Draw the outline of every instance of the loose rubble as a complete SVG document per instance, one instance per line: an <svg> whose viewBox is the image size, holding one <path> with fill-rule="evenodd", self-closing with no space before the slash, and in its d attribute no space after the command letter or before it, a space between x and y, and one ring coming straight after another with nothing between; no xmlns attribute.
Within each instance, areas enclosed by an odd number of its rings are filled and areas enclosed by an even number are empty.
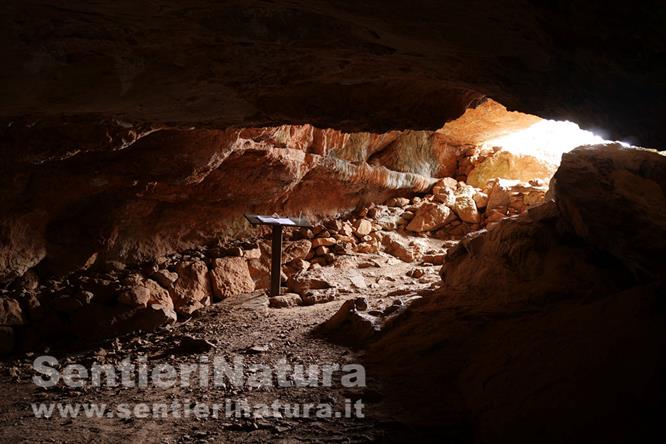
<svg viewBox="0 0 666 444"><path fill-rule="evenodd" d="M55 332L79 338L109 337L137 330L147 331L176 322L179 317L188 317L213 302L270 287L271 239L256 238L220 242L161 257L146 263L134 265L111 261L71 274L64 278L41 282L31 270L15 282L15 287L0 290L0 352L6 354L17 348L31 349L53 337ZM422 268L442 265L448 249L467 234L484 229L491 230L503 219L520 214L543 201L547 188L542 181L521 182L501 179L490 180L483 188L475 188L455 178L447 177L435 182L429 193L408 197L394 197L381 204L370 203L345 216L322 221L309 228L287 230L283 247L282 281L287 293L270 301L270 308L281 308L327 303L338 299L350 289L367 288L363 277L350 272L341 274L336 270L364 267L363 258L387 254L407 263L420 266L410 271L409 277L419 280L425 273Z"/></svg>

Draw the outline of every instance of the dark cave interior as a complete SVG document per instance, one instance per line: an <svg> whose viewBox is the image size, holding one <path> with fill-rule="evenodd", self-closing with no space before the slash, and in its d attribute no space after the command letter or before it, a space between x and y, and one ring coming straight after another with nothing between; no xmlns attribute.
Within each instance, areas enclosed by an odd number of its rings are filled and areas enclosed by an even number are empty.
<svg viewBox="0 0 666 444"><path fill-rule="evenodd" d="M0 154L0 386L0 442L492 442L663 442L665 358L664 259L666 252L666 142L666 7L655 1L610 5L606 2L562 0L470 1L193 0L91 1L8 0L0 9ZM249 225L245 214L303 217L311 226L284 228L279 296L269 294L272 249L270 227ZM132 375L174 368L180 383L139 385L96 384L91 376L96 365L132 366ZM35 405L75 405L102 403L110 409L100 415L37 414ZM251 367L237 384L230 377L218 384L214 362L238 358ZM46 355L52 372L69 374L48 388L35 383ZM317 417L264 407L278 401L321 411ZM247 407L248 412L210 417L213 402ZM307 366L324 379L303 384ZM166 404L161 417L142 412ZM191 413L192 405L204 405L206 416ZM259 368L276 369L262 381ZM193 377L182 368L199 364Z"/></svg>

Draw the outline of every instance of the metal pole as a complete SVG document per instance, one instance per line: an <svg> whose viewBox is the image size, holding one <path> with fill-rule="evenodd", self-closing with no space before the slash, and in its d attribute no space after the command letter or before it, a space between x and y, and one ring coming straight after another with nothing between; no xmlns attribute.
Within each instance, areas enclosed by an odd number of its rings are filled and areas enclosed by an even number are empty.
<svg viewBox="0 0 666 444"><path fill-rule="evenodd" d="M281 277L282 240L282 226L275 224L272 228L272 248L271 281L271 296L276 296L280 295Z"/></svg>

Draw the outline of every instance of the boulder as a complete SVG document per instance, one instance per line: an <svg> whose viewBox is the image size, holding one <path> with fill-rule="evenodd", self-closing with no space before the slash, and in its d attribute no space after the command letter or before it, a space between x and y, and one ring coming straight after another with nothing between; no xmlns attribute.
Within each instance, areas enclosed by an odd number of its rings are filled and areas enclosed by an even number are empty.
<svg viewBox="0 0 666 444"><path fill-rule="evenodd" d="M432 191L434 199L450 207L455 203L455 193L458 183L455 179L448 177L440 180L433 186Z"/></svg>
<svg viewBox="0 0 666 444"><path fill-rule="evenodd" d="M427 263L435 265L442 265L444 262L444 258L445 260L446 253L427 253L422 256L421 260L423 263Z"/></svg>
<svg viewBox="0 0 666 444"><path fill-rule="evenodd" d="M255 285L255 289L261 289L270 287L270 257L263 255L258 259L254 259L247 261L248 269ZM281 271L281 282L287 281L288 277L282 269Z"/></svg>
<svg viewBox="0 0 666 444"><path fill-rule="evenodd" d="M366 298L358 298L346 301L332 317L317 327L315 332L331 341L339 344L356 348L367 345L370 341L378 336L381 326L378 318L365 312L368 304Z"/></svg>
<svg viewBox="0 0 666 444"><path fill-rule="evenodd" d="M369 235L372 231L372 224L369 220L365 219L358 219L354 224L354 232L358 237Z"/></svg>
<svg viewBox="0 0 666 444"><path fill-rule="evenodd" d="M402 197L396 197L388 199L385 203L385 205L391 207L404 207L408 205L409 205L410 201L408 198Z"/></svg>
<svg viewBox="0 0 666 444"><path fill-rule="evenodd" d="M327 288L329 289L312 290L305 293L302 297L302 305L306 305L306 306L324 303L330 302L335 300L337 296L337 288Z"/></svg>
<svg viewBox="0 0 666 444"><path fill-rule="evenodd" d="M300 305L302 302L301 295L294 293L288 293L280 295L267 298L269 302L269 307L274 308L285 308L294 307Z"/></svg>
<svg viewBox="0 0 666 444"><path fill-rule="evenodd" d="M174 309L174 304L171 298L169 291L161 286L155 280L143 278L141 275L136 274L130 276L125 282L126 288L119 294L118 301L123 304L131 306L135 306L148 307L149 305L158 304L170 309Z"/></svg>
<svg viewBox="0 0 666 444"><path fill-rule="evenodd" d="M238 294L252 292L256 287L249 270L247 261L241 257L227 257L214 260L213 267L210 271L210 278L214 297L218 299L223 299Z"/></svg>
<svg viewBox="0 0 666 444"><path fill-rule="evenodd" d="M473 199L478 210L486 208L488 201L488 195L485 193L477 190L473 197Z"/></svg>
<svg viewBox="0 0 666 444"><path fill-rule="evenodd" d="M553 175L557 169L557 165L537 157L525 154L513 153L509 151L498 151L474 167L467 177L467 183L472 186L480 188L484 188L488 181L497 178L517 180L526 182L532 179L539 178L548 181Z"/></svg>
<svg viewBox="0 0 666 444"><path fill-rule="evenodd" d="M413 262L418 257L420 252L418 247L414 245L410 245L407 239L395 233L388 233L383 237L382 242L385 248L386 252L400 259L405 262Z"/></svg>
<svg viewBox="0 0 666 444"><path fill-rule="evenodd" d="M355 247L355 251L358 253L367 254L375 254L379 252L379 243L376 241L369 241L371 242L367 242L359 244Z"/></svg>
<svg viewBox="0 0 666 444"><path fill-rule="evenodd" d="M294 275L288 279L288 288L292 291L301 295L305 295L308 291L322 289L331 288L335 286L323 271L315 270L310 270L301 272Z"/></svg>
<svg viewBox="0 0 666 444"><path fill-rule="evenodd" d="M322 238L317 238L312 240L311 246L312 248L316 248L322 246L332 246L336 244L337 242L335 238L331 237L320 237Z"/></svg>
<svg viewBox="0 0 666 444"><path fill-rule="evenodd" d="M0 325L14 326L15 325L23 325L25 322L24 316L18 301L14 299L8 298L0 298Z"/></svg>
<svg viewBox="0 0 666 444"><path fill-rule="evenodd" d="M178 264L176 268L178 278L174 284L171 292L172 298L176 312L188 315L197 310L209 304L212 293L208 275L208 269L205 263L201 261L186 261Z"/></svg>
<svg viewBox="0 0 666 444"><path fill-rule="evenodd" d="M407 230L417 232L431 231L439 228L451 221L451 210L445 205L428 202L424 204L418 209L413 218L406 227Z"/></svg>
<svg viewBox="0 0 666 444"><path fill-rule="evenodd" d="M497 208L508 208L511 199L512 187L519 182L500 179L498 179L491 182L489 186L488 203L487 201L486 212Z"/></svg>
<svg viewBox="0 0 666 444"><path fill-rule="evenodd" d="M161 269L152 274L149 276L161 286L167 289L171 289L178 278L178 274L174 272L169 271L165 269Z"/></svg>
<svg viewBox="0 0 666 444"><path fill-rule="evenodd" d="M563 155L561 167L553 178L554 197L563 219L575 234L597 249L607 252L624 264L639 278L663 278L666 246L666 157L652 150L625 148L618 144L579 147Z"/></svg>
<svg viewBox="0 0 666 444"><path fill-rule="evenodd" d="M456 198L454 206L454 210L457 216L463 221L469 223L475 224L480 222L481 218L473 198L467 194L461 194L456 196Z"/></svg>
<svg viewBox="0 0 666 444"><path fill-rule="evenodd" d="M306 239L289 242L283 247L282 258L282 264L287 263L293 261L297 259L305 259L305 258L311 250L313 246L311 241Z"/></svg>
<svg viewBox="0 0 666 444"><path fill-rule="evenodd" d="M158 328L166 325L175 323L177 320L177 313L172 309L159 304L151 304L144 308L141 308L133 312L132 315L126 318L121 318L119 324L123 331L152 331Z"/></svg>

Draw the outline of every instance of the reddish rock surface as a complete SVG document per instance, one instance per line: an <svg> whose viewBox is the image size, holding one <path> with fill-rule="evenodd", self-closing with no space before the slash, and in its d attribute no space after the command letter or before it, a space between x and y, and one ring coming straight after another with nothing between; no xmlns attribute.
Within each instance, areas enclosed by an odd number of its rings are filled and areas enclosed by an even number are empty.
<svg viewBox="0 0 666 444"><path fill-rule="evenodd" d="M665 157L650 151L624 148L618 145L582 146L567 154L554 180L553 201L533 208L521 217L502 220L493 230L464 239L446 255L441 272L443 288L406 311L368 351L368 363L393 390L382 403L389 413L399 410L407 422L420 426L425 436L454 436L466 442L531 442L537 438L546 442L562 442L575 435L578 440L628 441L636 439L647 440L663 432L658 418L664 407L663 386L666 322L660 300L664 285L663 266ZM626 404L627 395L635 401ZM642 424L639 431L632 424Z"/></svg>
<svg viewBox="0 0 666 444"><path fill-rule="evenodd" d="M66 126L46 121L29 128L19 123L3 129L7 162L2 165L0 202L4 211L0 218L0 280L10 279L39 264L41 272L58 275L82 267L101 266L110 261L137 262L225 237L235 237L252 232L243 217L243 213L278 213L321 217L348 212L364 203L382 201L392 196L426 191L437 177L457 175L459 157L470 149L459 139L466 128L470 142L506 131L498 124L503 121L510 127L529 126L538 118L510 111L489 100L452 123L451 135L422 131L393 131L385 134L355 133L318 129L310 125L228 130L128 129L116 122L90 127L78 121ZM482 115L492 122L483 130L474 123Z"/></svg>
<svg viewBox="0 0 666 444"><path fill-rule="evenodd" d="M244 293L248 293L254 290L255 284L250 274L247 262L244 258L236 257L215 259L214 266L210 272L210 277L212 286L213 294L218 300L238 294Z"/></svg>

